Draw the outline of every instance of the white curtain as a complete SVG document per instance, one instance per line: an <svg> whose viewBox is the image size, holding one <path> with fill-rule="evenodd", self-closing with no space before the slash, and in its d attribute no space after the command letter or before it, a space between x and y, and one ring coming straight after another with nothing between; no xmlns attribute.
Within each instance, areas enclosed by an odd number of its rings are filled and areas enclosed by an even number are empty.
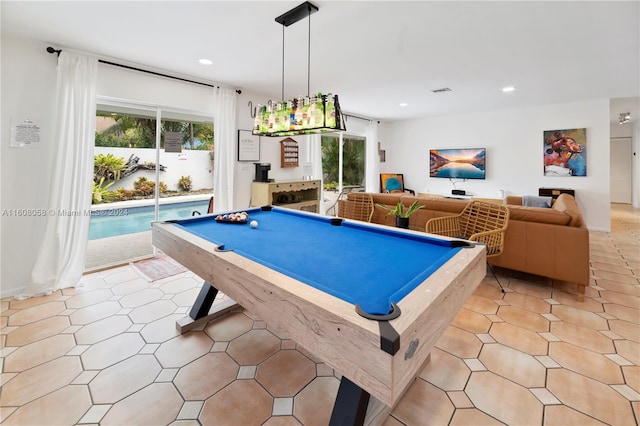
<svg viewBox="0 0 640 426"><path fill-rule="evenodd" d="M320 209L319 213L325 215L325 210L323 188L324 188L323 175L322 161L321 138L321 134L314 134L309 136L309 155L308 160L311 164L313 168L312 173L312 178L315 180L320 180L321 185L320 188Z"/></svg>
<svg viewBox="0 0 640 426"><path fill-rule="evenodd" d="M29 283L24 293L18 297L28 297L50 293L58 289L75 286L80 280L83 274L90 223L90 212L92 197L93 167L93 155L95 132L96 98L95 91L98 59L66 52L62 52L58 58L56 108L56 123L52 154L52 174L49 183L49 211L43 240L38 252Z"/></svg>
<svg viewBox="0 0 640 426"><path fill-rule="evenodd" d="M214 212L221 212L228 211L234 209L234 176L236 129L236 107L237 95L235 90L226 88L213 88L214 116Z"/></svg>
<svg viewBox="0 0 640 426"><path fill-rule="evenodd" d="M379 180L379 166L378 143L378 124L375 120L371 120L366 130L366 159L365 163L366 177L366 192L379 192L380 187Z"/></svg>

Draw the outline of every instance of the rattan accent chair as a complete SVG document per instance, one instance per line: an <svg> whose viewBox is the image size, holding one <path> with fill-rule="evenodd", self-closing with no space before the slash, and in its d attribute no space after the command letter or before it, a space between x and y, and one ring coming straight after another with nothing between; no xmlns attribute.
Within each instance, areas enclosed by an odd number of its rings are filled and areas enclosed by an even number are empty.
<svg viewBox="0 0 640 426"><path fill-rule="evenodd" d="M486 245L487 258L502 254L504 247L504 238L509 219L509 209L504 205L472 200L459 215L442 217L430 219L426 224L426 232L451 237L465 239ZM504 288L498 279L491 265L487 262L490 270L504 293Z"/></svg>
<svg viewBox="0 0 640 426"><path fill-rule="evenodd" d="M350 193L348 199L340 200L338 202L338 217L355 220L370 222L374 211L374 204L371 194L358 192L356 193Z"/></svg>
<svg viewBox="0 0 640 426"><path fill-rule="evenodd" d="M209 201L208 208L206 214L212 214L214 210L214 197L211 197ZM202 213L198 211L192 211L192 216L201 215Z"/></svg>

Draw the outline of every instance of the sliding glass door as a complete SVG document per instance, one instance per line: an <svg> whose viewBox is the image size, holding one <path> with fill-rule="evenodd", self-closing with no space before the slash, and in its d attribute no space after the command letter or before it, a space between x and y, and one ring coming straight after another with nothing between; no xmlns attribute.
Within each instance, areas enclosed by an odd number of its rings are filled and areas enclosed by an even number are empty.
<svg viewBox="0 0 640 426"><path fill-rule="evenodd" d="M154 251L151 241L151 223L156 220L164 220L206 213L213 191L213 123L200 115L123 102L109 102L97 106L92 213L87 258L84 270L94 270L152 256Z"/></svg>
<svg viewBox="0 0 640 426"><path fill-rule="evenodd" d="M366 137L345 133L326 135L321 136L323 174L325 189L325 198L328 215L334 215L338 212L335 207L338 198L351 191L364 191L365 185L365 169Z"/></svg>

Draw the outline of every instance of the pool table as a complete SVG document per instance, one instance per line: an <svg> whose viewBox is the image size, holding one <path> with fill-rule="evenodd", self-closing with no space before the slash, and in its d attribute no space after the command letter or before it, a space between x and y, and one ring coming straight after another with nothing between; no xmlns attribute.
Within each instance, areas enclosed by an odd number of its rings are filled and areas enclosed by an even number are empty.
<svg viewBox="0 0 640 426"><path fill-rule="evenodd" d="M258 226L254 228L247 223L230 223L210 215L181 220L152 223L152 244L207 281L190 314L194 320L207 314L218 289L244 308L265 320L276 333L293 340L335 369L343 376L332 416L332 424L362 424L370 396L387 408L393 407L428 361L431 349L486 274L485 246L452 239L379 225L341 219L295 210L267 206L247 210L249 221L258 221Z"/></svg>

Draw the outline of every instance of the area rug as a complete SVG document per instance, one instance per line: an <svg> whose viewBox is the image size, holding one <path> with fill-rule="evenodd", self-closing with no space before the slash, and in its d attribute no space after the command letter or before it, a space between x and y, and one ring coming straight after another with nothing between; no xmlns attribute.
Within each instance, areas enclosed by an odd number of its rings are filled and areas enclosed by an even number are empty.
<svg viewBox="0 0 640 426"><path fill-rule="evenodd" d="M137 262L132 264L137 271L145 278L149 281L155 281L187 271L187 269L167 255L160 255L154 258Z"/></svg>

